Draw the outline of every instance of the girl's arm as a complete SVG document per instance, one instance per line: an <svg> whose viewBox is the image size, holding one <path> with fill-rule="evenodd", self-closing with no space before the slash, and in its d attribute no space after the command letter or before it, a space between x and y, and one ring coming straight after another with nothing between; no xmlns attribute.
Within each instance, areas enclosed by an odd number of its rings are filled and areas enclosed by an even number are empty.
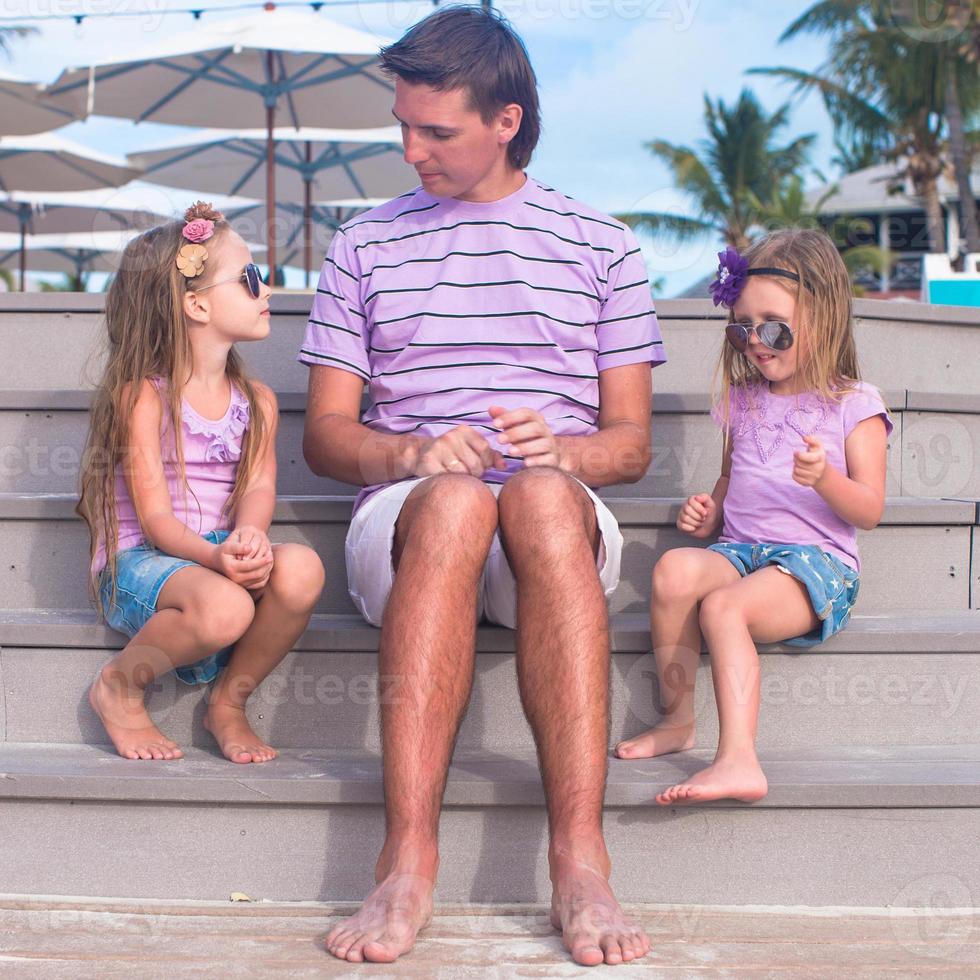
<svg viewBox="0 0 980 980"><path fill-rule="evenodd" d="M238 503L235 515L235 529L248 527L258 529L266 535L270 527L276 502L276 488L277 468L275 444L279 418L277 400L273 391L263 383L252 381L265 425L264 442L251 479Z"/></svg>
<svg viewBox="0 0 980 980"><path fill-rule="evenodd" d="M797 465L794 469L794 479L803 484L812 486L842 520L864 530L870 530L879 523L884 509L887 456L887 436L885 423L879 414L863 420L857 424L845 440L845 457L848 475L826 463L825 453L819 441L808 438L809 450L797 454Z"/></svg>
<svg viewBox="0 0 980 980"><path fill-rule="evenodd" d="M148 380L144 379L129 422L127 443L128 457L122 464L128 490L143 531L154 547L167 554L213 568L219 547L206 541L174 516L161 454L161 427L163 407L159 394ZM126 405L130 389L128 384L122 391L121 404Z"/></svg>
<svg viewBox="0 0 980 980"><path fill-rule="evenodd" d="M724 501L728 490L731 468L732 447L729 440L724 448L720 475L711 494L698 494L689 498L682 507L677 523L678 528L701 540L715 535L723 523L723 515Z"/></svg>
<svg viewBox="0 0 980 980"><path fill-rule="evenodd" d="M711 496L714 506L713 525L707 536L715 535L723 523L723 507L729 484L732 461L732 448L731 439L726 437L726 443L724 448L720 475L712 491Z"/></svg>

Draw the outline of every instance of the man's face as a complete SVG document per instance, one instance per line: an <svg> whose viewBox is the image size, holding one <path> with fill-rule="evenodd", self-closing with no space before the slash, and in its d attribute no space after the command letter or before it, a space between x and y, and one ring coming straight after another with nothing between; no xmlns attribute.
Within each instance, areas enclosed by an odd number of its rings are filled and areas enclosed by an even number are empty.
<svg viewBox="0 0 980 980"><path fill-rule="evenodd" d="M480 186L507 164L507 144L512 135L514 111L512 107L503 108L490 125L484 123L479 113L468 106L468 93L463 89L438 91L425 84L410 84L399 78L395 82L395 101L393 113L401 125L405 161L416 169L425 190L434 196L459 198L463 200L481 200Z"/></svg>

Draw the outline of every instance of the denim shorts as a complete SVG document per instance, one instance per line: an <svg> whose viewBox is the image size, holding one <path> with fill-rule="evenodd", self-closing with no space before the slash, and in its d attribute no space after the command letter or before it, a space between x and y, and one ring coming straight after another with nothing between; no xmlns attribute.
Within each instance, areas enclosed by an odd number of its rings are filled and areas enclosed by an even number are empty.
<svg viewBox="0 0 980 980"><path fill-rule="evenodd" d="M156 612L156 607L162 587L175 572L185 567L196 566L196 562L167 555L146 543L117 552L116 602L111 605L112 581L107 565L101 572L99 578L99 594L106 621L110 627L130 637L136 635ZM227 664L234 646L229 646L195 663L175 668L176 676L186 684L209 684ZM216 530L202 535L203 539L213 544L222 544L230 532L226 530Z"/></svg>
<svg viewBox="0 0 980 980"><path fill-rule="evenodd" d="M778 544L716 543L707 548L726 557L743 577L768 565L773 565L800 581L806 587L813 609L822 624L808 634L782 641L787 645L807 647L821 643L842 629L849 620L851 610L859 593L859 577L857 572L834 556L815 546Z"/></svg>

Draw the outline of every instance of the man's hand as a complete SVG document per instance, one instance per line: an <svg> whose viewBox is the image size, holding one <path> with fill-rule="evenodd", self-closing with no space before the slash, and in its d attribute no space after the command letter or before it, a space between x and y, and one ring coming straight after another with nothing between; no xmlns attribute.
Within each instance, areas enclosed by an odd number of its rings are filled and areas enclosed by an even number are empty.
<svg viewBox="0 0 980 980"><path fill-rule="evenodd" d="M426 477L443 473L467 474L480 478L486 470L494 468L501 469L505 467L505 461L499 452L495 451L484 437L467 425L459 425L437 438L425 439L419 451L413 476Z"/></svg>
<svg viewBox="0 0 980 980"><path fill-rule="evenodd" d="M808 448L804 450L799 450L794 453L794 465L792 474L794 481L803 486L815 487L825 473L827 464L826 453L820 440L811 435L803 437Z"/></svg>
<svg viewBox="0 0 980 980"><path fill-rule="evenodd" d="M512 453L522 459L527 467L538 466L560 467L560 458L557 440L542 415L528 408L520 408L510 411L499 406L490 406L489 411L495 425L502 432L498 438L500 443L511 446Z"/></svg>
<svg viewBox="0 0 980 980"><path fill-rule="evenodd" d="M702 493L689 497L682 507L676 523L679 530L686 532L697 538L706 538L712 535L717 528L718 509L713 497L709 494Z"/></svg>

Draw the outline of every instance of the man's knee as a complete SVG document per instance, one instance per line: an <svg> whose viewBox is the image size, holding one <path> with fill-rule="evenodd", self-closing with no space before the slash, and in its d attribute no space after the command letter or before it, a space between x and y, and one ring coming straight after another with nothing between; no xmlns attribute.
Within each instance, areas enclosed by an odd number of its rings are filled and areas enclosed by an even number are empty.
<svg viewBox="0 0 980 980"><path fill-rule="evenodd" d="M429 478L415 487L406 499L396 524L395 543L396 564L402 550L410 538L419 538L425 547L441 544L454 551L469 544L485 552L497 525L497 505L493 494L481 480L467 475L441 474Z"/></svg>
<svg viewBox="0 0 980 980"><path fill-rule="evenodd" d="M587 523L595 523L594 507L588 495L577 481L559 469L551 467L531 467L521 471L509 479L501 491L498 503L501 524L505 526L509 523L526 520L535 524L552 519L567 523L571 515L581 514Z"/></svg>
<svg viewBox="0 0 980 980"><path fill-rule="evenodd" d="M501 491L498 504L501 529L513 540L546 528L550 537L554 535L556 528L571 533L585 533L590 539L596 535L597 522L593 503L581 485L566 473L551 467L536 467L523 470L509 479Z"/></svg>
<svg viewBox="0 0 980 980"><path fill-rule="evenodd" d="M590 497L578 482L560 470L548 467L525 469L507 481L500 494L498 508L501 537L508 557L513 560L523 551L539 554L545 549L565 557L580 543L587 543L594 557L599 551L599 528L594 505Z"/></svg>

